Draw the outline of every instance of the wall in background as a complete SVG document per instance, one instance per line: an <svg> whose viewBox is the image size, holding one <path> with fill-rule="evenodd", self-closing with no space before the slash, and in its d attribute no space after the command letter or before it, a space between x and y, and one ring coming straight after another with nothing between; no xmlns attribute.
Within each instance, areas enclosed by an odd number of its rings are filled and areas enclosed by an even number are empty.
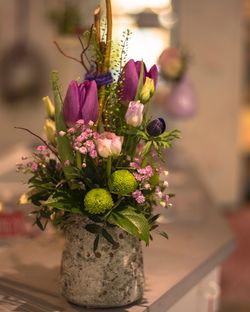
<svg viewBox="0 0 250 312"><path fill-rule="evenodd" d="M190 51L193 60L190 69L190 76L195 85L199 105L197 117L180 125L183 132L183 144L194 164L198 167L209 190L216 202L221 205L231 205L238 202L240 195L240 179L241 175L240 160L240 152L238 142L238 127L240 110L243 100L242 80L243 76L243 51L244 45L243 36L244 32L243 9L243 1L235 0L212 0L208 1L190 0L177 0L179 22L178 26L179 42Z"/></svg>

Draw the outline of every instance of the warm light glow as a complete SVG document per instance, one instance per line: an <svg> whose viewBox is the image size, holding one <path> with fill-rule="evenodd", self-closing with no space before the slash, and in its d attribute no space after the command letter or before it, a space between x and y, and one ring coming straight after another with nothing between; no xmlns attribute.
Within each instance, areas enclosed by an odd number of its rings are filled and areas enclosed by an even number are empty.
<svg viewBox="0 0 250 312"><path fill-rule="evenodd" d="M3 204L4 203L0 202L0 212L4 211L3 210Z"/></svg>
<svg viewBox="0 0 250 312"><path fill-rule="evenodd" d="M147 66L149 67L156 63L157 63L158 58L163 49L164 49L170 45L170 34L168 31L156 28L147 28L143 29L132 26L127 27L133 32L129 41L127 59L133 58L135 60L139 60L143 59ZM120 38L122 33L126 28L124 28L124 24L116 23L114 34L114 38Z"/></svg>
<svg viewBox="0 0 250 312"><path fill-rule="evenodd" d="M131 13L135 14L140 12L147 8L156 9L160 9L168 6L171 4L171 0L132 0L128 1L120 0L113 0L112 5L113 3L114 11L117 13Z"/></svg>

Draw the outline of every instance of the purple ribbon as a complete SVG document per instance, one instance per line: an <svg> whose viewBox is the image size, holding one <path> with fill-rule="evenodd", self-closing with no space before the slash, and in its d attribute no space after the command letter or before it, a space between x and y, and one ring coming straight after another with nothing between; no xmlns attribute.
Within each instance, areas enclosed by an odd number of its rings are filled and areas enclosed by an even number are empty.
<svg viewBox="0 0 250 312"><path fill-rule="evenodd" d="M87 73L84 78L85 80L89 80L90 81L95 80L97 85L97 86L101 86L111 84L113 81L113 77L110 71L106 73L101 74L93 73Z"/></svg>

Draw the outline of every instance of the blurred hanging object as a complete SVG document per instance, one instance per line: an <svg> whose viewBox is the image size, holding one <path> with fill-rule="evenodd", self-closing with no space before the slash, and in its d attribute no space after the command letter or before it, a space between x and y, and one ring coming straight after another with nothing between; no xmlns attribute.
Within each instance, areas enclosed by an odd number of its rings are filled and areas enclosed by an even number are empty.
<svg viewBox="0 0 250 312"><path fill-rule="evenodd" d="M166 112L169 116L176 119L181 118L187 118L191 117L195 115L196 111L197 104L196 97L193 87L191 83L187 77L187 70L189 63L189 56L187 52L181 49L171 47L164 50L159 57L158 61L162 82L165 83L165 89L168 89L166 96L161 98L161 105Z"/></svg>
<svg viewBox="0 0 250 312"><path fill-rule="evenodd" d="M44 82L45 84L44 62L39 53L29 42L28 38L29 26L29 0L16 0L15 5L16 3L16 38L13 46L3 53L3 55L0 61L0 69L1 75L0 92L1 96L6 104L12 103L13 104L18 104L18 102L31 99L41 95L43 90Z"/></svg>
<svg viewBox="0 0 250 312"><path fill-rule="evenodd" d="M192 117L195 115L197 108L197 102L195 93L192 85L186 75L182 77L182 79L178 82L174 83L174 84L168 97L167 102L165 108L167 114L173 118L177 119L178 118L187 118Z"/></svg>

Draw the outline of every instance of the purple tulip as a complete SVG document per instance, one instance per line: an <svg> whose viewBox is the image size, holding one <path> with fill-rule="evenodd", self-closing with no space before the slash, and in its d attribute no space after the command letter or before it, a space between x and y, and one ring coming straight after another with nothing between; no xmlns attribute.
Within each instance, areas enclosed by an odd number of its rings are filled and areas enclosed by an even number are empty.
<svg viewBox="0 0 250 312"><path fill-rule="evenodd" d="M90 121L96 122L98 115L98 97L97 86L95 81L85 81L79 84L73 80L69 85L66 96L64 101L63 110L63 114L65 121L68 125L72 125L76 123L77 120L83 119L86 124Z"/></svg>
<svg viewBox="0 0 250 312"><path fill-rule="evenodd" d="M120 97L123 102L129 102L135 100L136 93L139 81L142 61L136 61L136 62L132 59L126 63L126 64L123 69L121 76L122 84ZM156 87L157 80L158 74L158 70L156 65L153 65L149 71L147 71L147 69L144 63L143 62L144 68L144 72L143 83L145 83L146 77L151 78L154 82L154 86Z"/></svg>

